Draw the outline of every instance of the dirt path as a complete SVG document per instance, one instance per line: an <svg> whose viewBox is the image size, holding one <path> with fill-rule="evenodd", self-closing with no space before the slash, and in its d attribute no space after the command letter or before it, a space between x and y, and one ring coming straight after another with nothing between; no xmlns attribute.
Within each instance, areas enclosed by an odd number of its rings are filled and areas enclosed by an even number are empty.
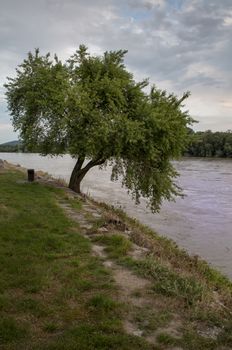
<svg viewBox="0 0 232 350"><path fill-rule="evenodd" d="M96 228L94 226L94 220L100 219L104 212L86 199L85 203L82 206L81 210L74 209L70 204L68 200L60 199L58 201L59 206L63 209L68 217L78 224L83 235L92 242L92 253L101 259L105 267L110 269L118 287L119 293L118 292L119 301L125 303L127 306L127 312L123 323L125 331L129 334L145 338L149 342L153 344L157 344L156 337L159 331L164 331L173 336L180 336L178 329L182 325L175 320L172 320L166 328L159 327L152 335L146 333L136 320L135 315L145 310L154 311L154 314L157 310L157 306L154 302L154 298L151 297L151 292L152 284L148 279L137 276L127 268L117 264L116 262L109 258L104 245L94 242L95 238L103 234L112 234L103 226ZM133 243L130 254L135 260L143 258L149 250L148 249ZM67 189L66 192L68 196L72 200L79 197L77 194ZM122 229L122 233L128 238L129 237L128 232ZM146 318L141 322L146 324ZM181 350L181 348L173 348L171 349Z"/></svg>

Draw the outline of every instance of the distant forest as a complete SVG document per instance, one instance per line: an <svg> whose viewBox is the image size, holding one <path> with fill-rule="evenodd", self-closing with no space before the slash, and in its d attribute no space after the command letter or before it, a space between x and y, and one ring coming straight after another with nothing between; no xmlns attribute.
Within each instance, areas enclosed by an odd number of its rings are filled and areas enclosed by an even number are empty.
<svg viewBox="0 0 232 350"><path fill-rule="evenodd" d="M189 130L190 136L190 142L184 154L185 156L202 157L215 157L232 158L232 129L225 132L213 132L209 130L202 132L203 131L195 132L191 129Z"/></svg>
<svg viewBox="0 0 232 350"><path fill-rule="evenodd" d="M21 142L19 141L11 141L13 142L8 142L0 145L0 152L23 152L25 151L23 146Z"/></svg>
<svg viewBox="0 0 232 350"><path fill-rule="evenodd" d="M189 129L190 141L188 146L185 152L184 151L184 156L197 157L215 157L232 158L232 129L225 132L213 132L209 130L203 132L201 131L195 132L191 129ZM0 152L27 152L26 150L20 142L13 141L0 145Z"/></svg>

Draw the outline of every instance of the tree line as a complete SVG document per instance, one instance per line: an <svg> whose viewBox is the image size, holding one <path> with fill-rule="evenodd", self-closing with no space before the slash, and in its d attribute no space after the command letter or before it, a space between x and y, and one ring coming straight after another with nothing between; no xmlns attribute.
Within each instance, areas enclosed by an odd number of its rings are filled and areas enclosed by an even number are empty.
<svg viewBox="0 0 232 350"><path fill-rule="evenodd" d="M184 153L185 156L202 157L215 157L232 158L232 129L224 132L212 132L211 130L194 132L192 129L189 129L190 141Z"/></svg>
<svg viewBox="0 0 232 350"><path fill-rule="evenodd" d="M21 151L18 147L17 145L0 145L0 152L21 152Z"/></svg>
<svg viewBox="0 0 232 350"><path fill-rule="evenodd" d="M211 130L194 132L191 128L189 131L190 138L189 139L189 143L184 152L183 156L202 157L215 157L232 158L232 129L224 132L212 132ZM0 145L0 152L22 152L27 153L28 151L22 143L17 145L13 145L7 144Z"/></svg>
<svg viewBox="0 0 232 350"><path fill-rule="evenodd" d="M189 143L184 152L183 156L202 157L215 157L232 158L232 129L224 132L212 132L211 130L194 132L192 129L189 129L190 138L189 139ZM6 144L0 145L0 152L22 152L27 153L28 151L22 143L17 145L15 143L14 145Z"/></svg>
<svg viewBox="0 0 232 350"><path fill-rule="evenodd" d="M25 153L29 152L27 150L21 141L12 141L14 142L9 142L2 144L0 144L0 152L21 152Z"/></svg>

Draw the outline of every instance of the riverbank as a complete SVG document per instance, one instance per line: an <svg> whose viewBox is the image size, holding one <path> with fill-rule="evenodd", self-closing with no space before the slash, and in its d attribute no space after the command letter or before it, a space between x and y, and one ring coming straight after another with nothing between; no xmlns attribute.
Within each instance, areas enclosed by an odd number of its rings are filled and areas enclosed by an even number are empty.
<svg viewBox="0 0 232 350"><path fill-rule="evenodd" d="M2 270L1 274L0 301L1 314L0 329L0 348L7 349L182 349L232 349L232 298L232 286L229 281L196 257L191 257L172 242L159 236L151 230L125 215L122 211L116 210L104 204L97 203L87 197L80 197L66 188L62 184L40 174L40 179L34 183L26 183L24 172L4 162L0 172L1 262Z"/></svg>
<svg viewBox="0 0 232 350"><path fill-rule="evenodd" d="M232 160L191 160L176 161L174 165L179 174L178 183L186 195L184 198L177 198L175 202L164 202L159 213L153 215L146 207L146 201L142 199L140 205L135 205L125 188L122 188L120 181L112 182L110 178L111 174L111 168L102 169L92 168L83 180L82 189L84 193L89 194L99 202L104 202L122 208L125 212L164 236L172 239L181 247L193 255L198 255L202 257L211 265L226 275L232 280L231 260L232 244L231 228L232 224L232 204L231 200L232 194L231 180L232 172ZM33 154L6 154L0 153L0 159L4 159L14 164L20 164L25 167L47 172L56 178L61 178L68 182L72 170L76 162L68 154L63 157L44 157Z"/></svg>

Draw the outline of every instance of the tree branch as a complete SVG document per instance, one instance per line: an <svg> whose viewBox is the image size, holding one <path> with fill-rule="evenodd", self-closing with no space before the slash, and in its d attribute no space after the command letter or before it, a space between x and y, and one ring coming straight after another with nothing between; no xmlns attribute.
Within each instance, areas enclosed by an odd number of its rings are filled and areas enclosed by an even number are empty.
<svg viewBox="0 0 232 350"><path fill-rule="evenodd" d="M76 171L80 170L85 160L85 157L82 156L78 157L78 158L77 162L75 166L75 170L78 170Z"/></svg>
<svg viewBox="0 0 232 350"><path fill-rule="evenodd" d="M100 158L95 160L90 160L88 164L87 162L87 165L81 170L87 171L93 167L95 166L105 164L103 163L107 160L103 159Z"/></svg>

